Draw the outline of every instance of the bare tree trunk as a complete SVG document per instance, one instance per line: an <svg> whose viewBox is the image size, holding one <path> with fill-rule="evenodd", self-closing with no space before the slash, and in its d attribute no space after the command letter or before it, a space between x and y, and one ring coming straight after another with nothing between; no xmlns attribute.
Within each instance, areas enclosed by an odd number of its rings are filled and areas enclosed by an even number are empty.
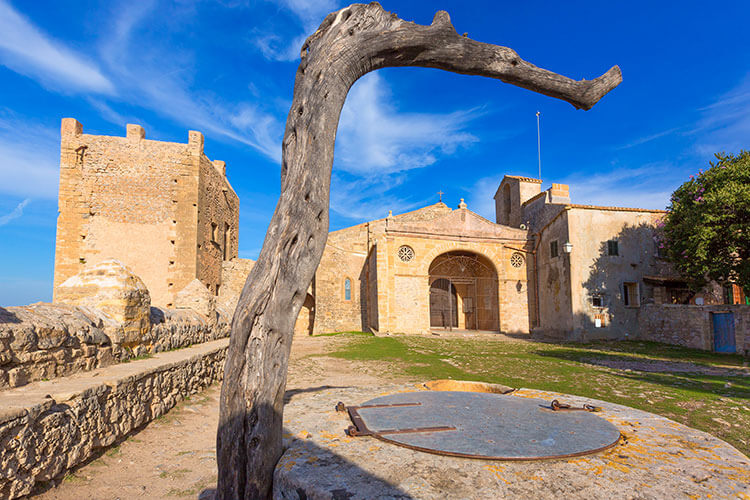
<svg viewBox="0 0 750 500"><path fill-rule="evenodd" d="M621 72L616 66L594 81L575 81L524 62L512 49L478 42L457 34L445 11L437 12L431 25L424 26L406 22L372 2L368 5L355 4L327 16L317 31L308 38L301 51L301 61L296 74L293 102L288 116L282 148L281 194L260 255L244 287L234 316L222 390L217 452L219 474L217 495L219 499L266 498L270 493L274 468L282 453L281 444L283 397L294 324L324 250L328 228L330 179L338 119L348 91L357 78L382 67L405 66L431 67L464 74L487 76L569 102L577 108L589 109L602 97L621 82Z"/></svg>

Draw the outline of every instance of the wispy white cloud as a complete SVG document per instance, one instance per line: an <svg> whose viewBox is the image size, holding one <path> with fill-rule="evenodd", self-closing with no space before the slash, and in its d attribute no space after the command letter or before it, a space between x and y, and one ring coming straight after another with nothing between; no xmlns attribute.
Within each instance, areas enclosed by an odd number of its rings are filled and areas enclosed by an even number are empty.
<svg viewBox="0 0 750 500"><path fill-rule="evenodd" d="M53 199L57 197L59 174L59 134L58 129L34 123L19 117L0 112L0 158L4 159L0 163L0 194L38 198Z"/></svg>
<svg viewBox="0 0 750 500"><path fill-rule="evenodd" d="M100 70L94 62L68 48L61 42L50 38L19 13L5 0L0 0L0 63L12 70L36 80L46 87L65 92L75 91L111 94L115 92L114 85Z"/></svg>
<svg viewBox="0 0 750 500"><path fill-rule="evenodd" d="M404 113L397 110L391 103L389 87L378 73L370 73L361 78L352 88L342 111L337 140L337 155L340 159L338 166L345 171L362 176L379 176L428 166L436 162L440 156L454 154L459 147L466 147L478 141L477 137L465 131L470 122L480 116L481 112L475 109L450 113Z"/></svg>
<svg viewBox="0 0 750 500"><path fill-rule="evenodd" d="M131 103L151 110L180 124L248 145L275 162L280 162L280 148L283 126L276 116L259 108L256 104L249 102L227 102L209 92L192 88L192 75L196 69L191 50L166 45L165 37L150 38L154 33L139 32L141 25L154 11L156 4L153 0L145 0L134 4L127 3L121 6L112 19L111 28L103 37L99 53L107 68L127 94ZM105 118L112 120L123 119L114 107L100 101L93 103ZM189 8L187 13L180 13L176 15L193 15L193 11ZM148 39L149 43L143 43L143 39Z"/></svg>
<svg viewBox="0 0 750 500"><path fill-rule="evenodd" d="M667 162L657 162L631 168L621 167L606 171L600 174L580 173L573 174L555 181L570 185L571 199L573 203L597 205L657 209L663 209L668 205L671 194L684 180L686 176L684 169ZM653 182L656 178L660 182Z"/></svg>
<svg viewBox="0 0 750 500"><path fill-rule="evenodd" d="M469 209L475 212L489 220L495 221L495 211L494 196L504 174L496 174L481 178L475 182L474 186L470 190L470 196L465 200Z"/></svg>
<svg viewBox="0 0 750 500"><path fill-rule="evenodd" d="M346 174L334 174L332 178L331 197L331 210L343 217L355 221L361 221L372 220L386 217L391 209L395 215L427 205L431 200L417 199L393 192L407 180L405 175L388 175L380 177L357 178Z"/></svg>
<svg viewBox="0 0 750 500"><path fill-rule="evenodd" d="M430 166L444 157L455 154L459 148L469 146L478 141L477 137L465 131L472 121L482 114L479 110L458 111L450 113L403 113L390 103L390 89L379 73L370 73L362 78L352 87L343 109L338 130L335 167L338 172L333 176L331 202L332 210L345 217L356 220L386 216L389 209L398 214L421 206L430 201L409 199L393 193L407 180L407 171Z"/></svg>
<svg viewBox="0 0 750 500"><path fill-rule="evenodd" d="M627 149L647 143L678 132L685 129L682 127L674 127L669 129L644 136L635 139L630 142L615 148L616 149Z"/></svg>
<svg viewBox="0 0 750 500"><path fill-rule="evenodd" d="M22 216L24 208L32 201L28 198L21 202L9 213L5 215L0 216L0 226L4 226L13 220L18 218Z"/></svg>
<svg viewBox="0 0 750 500"><path fill-rule="evenodd" d="M737 86L717 99L711 104L699 110L700 118L690 133L699 136L694 149L700 156L711 158L716 152L737 152L741 149L750 149L748 142L750 135L750 75L747 75Z"/></svg>

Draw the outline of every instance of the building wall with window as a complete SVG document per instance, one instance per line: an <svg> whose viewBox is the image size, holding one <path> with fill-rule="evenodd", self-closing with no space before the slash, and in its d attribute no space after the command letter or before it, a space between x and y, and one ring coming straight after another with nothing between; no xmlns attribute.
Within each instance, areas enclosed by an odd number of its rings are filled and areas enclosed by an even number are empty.
<svg viewBox="0 0 750 500"><path fill-rule="evenodd" d="M177 293L197 277L216 295L220 289L222 260L236 258L239 199L226 179L224 162L211 162L204 154L204 138L200 132L190 131L187 144L147 140L142 126L128 124L126 138L84 134L82 125L73 118L62 119L59 200L55 257L54 288L87 266L113 257L121 261L143 280L149 290L153 305L171 307ZM218 233L211 233L211 223L217 225Z"/></svg>
<svg viewBox="0 0 750 500"><path fill-rule="evenodd" d="M535 255L538 272L534 277L539 303L533 323L535 330L549 337L570 340L584 340L602 338L635 338L638 333L638 313L641 303L654 303L655 287L646 277L675 275L670 265L658 256L655 238L655 226L665 211L644 209L580 205L571 203L568 185L553 184L550 188L521 203L521 219L530 230L530 235L535 241Z"/></svg>
<svg viewBox="0 0 750 500"><path fill-rule="evenodd" d="M539 302L539 307L535 312L535 319L533 326L539 331L543 331L545 335L557 338L564 338L566 334L574 329L571 299L571 269L569 257L563 252L563 245L570 240L568 210L558 210L557 215L547 222L543 231L537 231L535 238L535 255L538 272L534 279L534 285Z"/></svg>
<svg viewBox="0 0 750 500"><path fill-rule="evenodd" d="M315 275L312 287L314 302L314 316L312 321L314 333L325 333L343 331L363 331L366 325L367 303L365 268L368 252L368 224L361 224L356 226L329 233L325 250ZM349 299L346 298L345 282L350 282ZM310 321L308 316L308 328Z"/></svg>
<svg viewBox="0 0 750 500"><path fill-rule="evenodd" d="M653 286L644 280L645 276L663 275L669 266L666 262L657 257L654 237L656 224L663 215L662 211L578 205L571 205L566 209L572 250L568 255L570 263L571 295L571 311L573 322L572 338L580 339L603 338L636 338L638 331L638 315L640 304L653 303Z"/></svg>

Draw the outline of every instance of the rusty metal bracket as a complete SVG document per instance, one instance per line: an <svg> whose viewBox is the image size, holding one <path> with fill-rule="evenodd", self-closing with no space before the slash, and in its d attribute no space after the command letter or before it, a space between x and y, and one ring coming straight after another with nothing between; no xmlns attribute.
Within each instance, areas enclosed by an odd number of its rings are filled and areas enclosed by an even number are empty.
<svg viewBox="0 0 750 500"><path fill-rule="evenodd" d="M554 411L579 411L598 412L602 411L602 408L594 405L585 404L581 407L572 407L570 404L562 403L555 399L550 403L550 409Z"/></svg>
<svg viewBox="0 0 750 500"><path fill-rule="evenodd" d="M386 404L355 406L347 406L342 402L338 402L335 407L336 411L340 412L347 411L351 420L354 425L348 427L345 431L347 435L354 437L368 436L379 437L383 435L394 434L400 434L426 432L435 432L456 430L456 427L447 426L421 427L398 429L390 429L378 431L373 431L369 429L357 411L363 409L374 409L383 408L406 407L421 406L422 403L408 403Z"/></svg>

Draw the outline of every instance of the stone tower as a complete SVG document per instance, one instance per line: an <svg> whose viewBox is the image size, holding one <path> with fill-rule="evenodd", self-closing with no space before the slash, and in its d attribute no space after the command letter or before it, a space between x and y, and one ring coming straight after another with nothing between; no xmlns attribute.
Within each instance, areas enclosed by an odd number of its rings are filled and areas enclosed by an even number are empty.
<svg viewBox="0 0 750 500"><path fill-rule="evenodd" d="M541 186L542 180L524 177L505 175L494 197L496 210L496 223L517 228L523 223L523 213L522 204L541 193Z"/></svg>
<svg viewBox="0 0 750 500"><path fill-rule="evenodd" d="M93 264L111 258L121 261L143 280L149 290L154 305L172 307L177 293L197 277L213 294L219 294L222 262L237 256L239 200L227 179L224 161L209 161L203 152L204 138L200 132L190 131L188 144L147 140L142 126L128 124L126 138L84 134L82 125L74 118L63 118L62 123L59 198L54 279L55 295L59 284L82 270L86 264Z"/></svg>

